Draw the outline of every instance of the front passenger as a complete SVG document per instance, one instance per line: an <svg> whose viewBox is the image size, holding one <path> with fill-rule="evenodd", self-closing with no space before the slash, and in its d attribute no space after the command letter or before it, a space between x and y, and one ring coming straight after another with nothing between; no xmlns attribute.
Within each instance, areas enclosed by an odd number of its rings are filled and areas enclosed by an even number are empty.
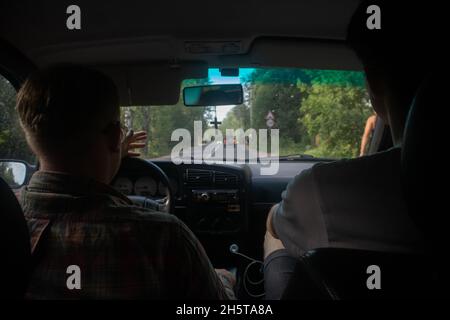
<svg viewBox="0 0 450 320"><path fill-rule="evenodd" d="M37 264L32 276L27 297L34 299L143 299L148 298L169 299L225 299L233 295L230 288L226 291L199 242L193 234L182 222L172 215L155 212L134 206L128 198L108 185L118 171L123 154L128 153L128 145L124 151L122 144L124 136L121 128L118 94L113 81L101 73L84 67L71 65L51 67L35 73L25 82L18 95L17 110L30 147L38 157L41 166L22 193L21 199L24 211L31 229L32 245ZM76 274L80 276L78 280L70 277Z"/></svg>

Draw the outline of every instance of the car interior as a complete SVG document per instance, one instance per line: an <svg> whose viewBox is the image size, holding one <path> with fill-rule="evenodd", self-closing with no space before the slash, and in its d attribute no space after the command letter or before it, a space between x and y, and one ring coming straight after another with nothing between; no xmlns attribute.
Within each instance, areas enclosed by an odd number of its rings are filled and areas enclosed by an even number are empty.
<svg viewBox="0 0 450 320"><path fill-rule="evenodd" d="M226 79L241 77L255 71L291 70L285 74L305 70L330 70L363 77L362 66L356 55L345 43L347 26L359 0L271 1L245 1L231 0L219 3L212 1L128 1L125 7L122 2L109 1L102 4L96 1L78 0L77 4L81 9L81 30L66 29L67 8L71 3L64 1L2 1L0 5L0 75L16 93L32 70L59 63L85 64L110 76L118 87L123 120L135 131L143 123L137 115L149 113L156 122L183 103L183 90L192 86L228 83ZM295 176L317 164L345 158L347 154L295 153L287 149L288 145L280 129L280 147L282 151L277 174L264 175L262 162L213 163L186 161L176 165L170 158L170 148L157 149L157 143L163 144L155 128L149 135L149 141L156 141L150 155L137 158L125 158L111 185L131 199L135 205L154 209L175 215L193 231L203 246L213 266L231 271L237 278L235 290L238 300L264 300L263 245L267 215L271 207L281 201L281 193ZM319 248L301 256L282 299L355 299L410 298L440 296L441 269L437 267L438 238L431 237L429 248L435 248L423 255L389 253L337 248ZM7 274L1 291L5 298L23 298L33 261L30 252L30 241L22 211L15 196L40 166L34 157L11 152L0 155L1 162L14 171L17 166L21 178L9 183L0 178L0 212L4 219L0 227L0 240L2 256L1 274ZM425 82L413 103L405 134L402 163L406 199L415 221L422 227L425 234L433 234L436 222L427 223L424 214L418 208L427 204L427 195L432 189L424 190L418 179L430 179L422 172L424 156L420 151L428 137L424 128L431 120L426 106L430 101L441 102L435 83ZM181 106L189 119L200 120L209 128L226 123L227 105L241 105L224 101L208 109L192 106ZM389 130L380 120L374 128L367 155L388 149L393 146ZM366 265L378 264L383 271L383 290L366 290ZM273 76L265 86L280 86L281 80ZM264 128L271 128L271 119L263 119L266 112L260 117ZM355 128L358 146L364 126ZM243 85L245 102L250 90ZM275 124L283 116L275 111ZM1 100L0 109L7 103ZM227 138L222 144L232 143Z"/></svg>

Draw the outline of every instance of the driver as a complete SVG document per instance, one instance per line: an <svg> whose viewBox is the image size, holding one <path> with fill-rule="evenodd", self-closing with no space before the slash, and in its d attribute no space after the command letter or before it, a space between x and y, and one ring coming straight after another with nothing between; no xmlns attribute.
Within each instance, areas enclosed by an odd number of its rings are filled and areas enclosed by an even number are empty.
<svg viewBox="0 0 450 320"><path fill-rule="evenodd" d="M406 203L403 197L401 170L401 149L403 134L408 112L415 93L431 67L428 54L436 52L435 44L429 36L431 29L422 30L423 24L408 23L419 19L426 10L421 6L400 6L395 1L369 0L360 3L352 18L348 28L347 41L360 59L364 67L371 102L378 115L390 128L394 148L358 158L318 164L302 172L293 179L282 194L282 201L271 209L268 215L265 239L265 272L266 298L277 299L281 297L295 266L297 259L310 250L327 247L402 253L423 253L424 247L422 235L408 214ZM375 30L367 28L368 7L375 4L382 10L382 29ZM427 48L426 52L416 48Z"/></svg>
<svg viewBox="0 0 450 320"><path fill-rule="evenodd" d="M120 121L120 109L117 89L112 80L103 74L85 67L73 65L60 65L41 70L30 76L18 93L17 108L28 143L40 161L40 170L33 175L28 186L23 189L21 196L22 206L30 228L35 263L27 296L32 299L131 299L135 298L180 299L225 299L234 297L232 288L234 280L232 275L223 270L215 271L201 245L191 231L173 215L156 212L134 206L128 198L108 185L119 169L122 157L129 155L139 155L131 150L144 146L146 135L142 132L125 137Z"/></svg>

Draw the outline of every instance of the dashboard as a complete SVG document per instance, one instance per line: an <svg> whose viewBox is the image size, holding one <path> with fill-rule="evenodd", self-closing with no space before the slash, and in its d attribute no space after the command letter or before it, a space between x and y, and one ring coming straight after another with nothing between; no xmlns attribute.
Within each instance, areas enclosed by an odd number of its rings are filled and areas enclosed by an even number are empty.
<svg viewBox="0 0 450 320"><path fill-rule="evenodd" d="M218 267L237 264L235 255L230 254L230 245L237 244L242 252L257 259L262 259L266 217L270 208L281 200L281 194L291 179L302 171L314 165L316 161L280 162L279 172L273 176L265 176L260 174L260 164L234 164L230 165L200 164L187 164L175 165L169 160L153 160L153 164L157 165L167 176L173 192L174 209L172 213L182 220L196 235L204 247L214 265ZM143 159L142 161L123 163L112 184L116 189L128 196L142 196L154 199L167 197L168 191L158 178L152 175Z"/></svg>
<svg viewBox="0 0 450 320"><path fill-rule="evenodd" d="M234 166L175 165L169 161L153 161L157 166L162 169L168 178L174 197L174 214L180 218L196 233L213 234L220 234L235 233L246 230L247 214L248 177L242 167ZM125 161L122 165L112 184L115 189L128 196L141 196L153 199L165 198L169 193L167 186L146 167L144 160L139 161Z"/></svg>

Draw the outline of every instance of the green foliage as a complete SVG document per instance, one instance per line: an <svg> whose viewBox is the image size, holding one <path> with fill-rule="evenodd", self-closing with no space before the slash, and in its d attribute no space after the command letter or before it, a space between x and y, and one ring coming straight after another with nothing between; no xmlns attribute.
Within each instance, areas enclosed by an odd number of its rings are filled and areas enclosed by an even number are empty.
<svg viewBox="0 0 450 320"><path fill-rule="evenodd" d="M288 155L304 153L320 157L334 158L353 157L357 156L366 119L370 116L372 111L365 88L364 74L360 72L326 70L286 69L256 69L253 73L243 79L244 85L249 93L248 106L237 106L229 112L223 122L221 128L256 128L267 128L265 116L271 110L275 117L275 128L280 129L280 155ZM242 119L242 110L249 110L250 122L246 113Z"/></svg>
<svg viewBox="0 0 450 320"><path fill-rule="evenodd" d="M227 113L227 115L220 126L220 130L221 130L224 137L226 133L226 129L237 129L241 128L246 129L251 127L250 120L250 108L244 104L236 106L231 110Z"/></svg>
<svg viewBox="0 0 450 320"><path fill-rule="evenodd" d="M280 138L279 145L279 154L283 156L292 155L294 155L300 153L304 153L302 147L303 149L303 147L288 137L281 136Z"/></svg>
<svg viewBox="0 0 450 320"><path fill-rule="evenodd" d="M13 171L7 164L8 163L0 163L0 176L7 184L11 186L15 185L15 181Z"/></svg>
<svg viewBox="0 0 450 320"><path fill-rule="evenodd" d="M15 108L16 98L16 92L14 88L5 78L0 75L0 159L7 159L7 158L24 160L33 163L34 161L34 156L27 145L24 134L20 126L17 112Z"/></svg>
<svg viewBox="0 0 450 320"><path fill-rule="evenodd" d="M367 93L363 88L346 85L313 84L310 86L301 86L301 90L307 93L307 97L303 102L300 108L301 114L299 120L299 124L304 126L309 136L313 138L311 149L307 150L307 153L321 157L330 157L334 158L353 157L357 156L362 135L366 119L371 115L372 111L368 99Z"/></svg>
<svg viewBox="0 0 450 320"><path fill-rule="evenodd" d="M307 70L303 71L310 77L310 82L306 82L299 79L299 82L307 84L325 85L344 86L350 86L354 87L365 88L365 78L362 72L349 71L331 70Z"/></svg>
<svg viewBox="0 0 450 320"><path fill-rule="evenodd" d="M160 106L135 106L127 108L131 113L132 124L131 125L132 129L136 131L143 130L148 133L147 146L141 152L142 158L153 158L163 156L170 155L172 149L179 141L171 142L171 135L174 130L180 128L184 128L190 131L193 136L194 129L194 121L202 121L204 131L208 126L211 119L211 110L206 107L185 107L180 93L180 99L176 105ZM190 80L183 83L184 86L206 84L207 80L202 79L198 80ZM126 108L122 108L121 116L123 123Z"/></svg>
<svg viewBox="0 0 450 320"><path fill-rule="evenodd" d="M303 69L268 69L262 68L255 70L243 80L246 90L249 94L247 106L238 106L228 113L223 122L222 128L241 128L267 129L266 118L269 111L273 113L276 119L274 128L280 129L280 154L287 154L298 148L298 146L304 144L304 132L303 128L298 126L297 120L300 115L298 107L301 102L301 94L296 85L298 80L310 82L311 78ZM240 121L242 118L242 110L239 114L235 109L245 110L245 121Z"/></svg>

